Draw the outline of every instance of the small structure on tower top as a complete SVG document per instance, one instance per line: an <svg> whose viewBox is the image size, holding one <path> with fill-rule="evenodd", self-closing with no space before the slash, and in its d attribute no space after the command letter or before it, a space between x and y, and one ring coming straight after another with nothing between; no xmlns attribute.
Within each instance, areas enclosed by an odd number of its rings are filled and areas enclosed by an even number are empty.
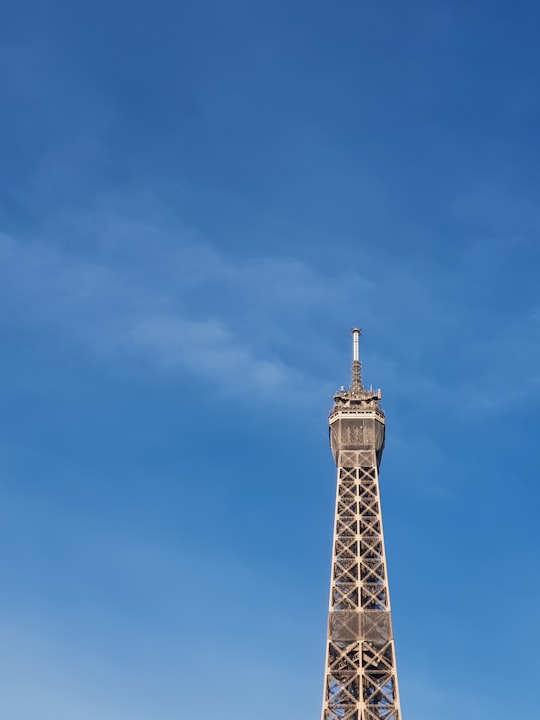
<svg viewBox="0 0 540 720"><path fill-rule="evenodd" d="M363 388L361 374L361 363L359 357L359 339L361 335L361 328L352 328L351 331L353 339L353 353L352 368L350 389L350 393L353 395L358 394Z"/></svg>
<svg viewBox="0 0 540 720"><path fill-rule="evenodd" d="M348 408L358 411L361 406L377 412L384 418L384 413L377 403L381 400L382 394L380 389L374 390L370 384L369 389L364 389L362 381L361 371L362 367L360 359L359 346L359 339L361 335L361 329L356 327L351 330L353 341L353 351L351 371L351 381L348 391L342 385L339 390L334 395L334 405L330 413L330 419L336 411Z"/></svg>

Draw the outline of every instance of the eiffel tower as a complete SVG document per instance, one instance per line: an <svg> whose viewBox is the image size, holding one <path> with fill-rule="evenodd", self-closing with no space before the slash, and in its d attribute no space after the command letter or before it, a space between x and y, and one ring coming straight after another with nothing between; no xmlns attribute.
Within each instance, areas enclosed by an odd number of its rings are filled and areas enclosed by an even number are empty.
<svg viewBox="0 0 540 720"><path fill-rule="evenodd" d="M360 329L352 328L353 354L351 383L348 391L343 388L334 395L334 402L329 418L331 448L337 468L337 484L323 702L322 720L401 720L381 512L379 493L378 474L385 440L385 414L379 406L381 391L366 390L362 384L359 345Z"/></svg>

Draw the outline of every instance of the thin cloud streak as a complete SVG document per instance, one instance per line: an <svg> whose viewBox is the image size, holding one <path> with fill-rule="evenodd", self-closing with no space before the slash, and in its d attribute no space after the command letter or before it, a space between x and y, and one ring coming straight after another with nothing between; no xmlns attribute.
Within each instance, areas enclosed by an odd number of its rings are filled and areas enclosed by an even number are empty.
<svg viewBox="0 0 540 720"><path fill-rule="evenodd" d="M181 370L211 380L222 389L236 389L241 385L270 395L295 382L302 384L302 373L277 358L267 358L248 344L249 338L240 339L227 325L227 318L217 319L211 315L197 320L188 317L180 310L172 310L171 305L183 304L184 294L181 286L147 288L143 286L132 275L79 258L74 258L59 250L39 243L22 243L4 236L0 243L3 260L3 293L12 321L27 325L43 325L84 343L100 356L140 356L162 370L174 371Z"/></svg>
<svg viewBox="0 0 540 720"><path fill-rule="evenodd" d="M537 325L538 309L501 322L501 338L476 338L472 345L466 338L474 335L475 311L468 303L470 251L464 252L462 274L456 281L455 267L433 279L430 266L412 268L380 261L374 254L366 257L366 267L384 269L379 279L347 268L329 274L296 259L273 257L238 259L219 252L205 239L147 223L124 222L116 218L101 218L95 224L105 248L112 239L113 257L104 253L98 258L64 249L50 241L23 241L5 236L0 237L2 296L13 320L23 326L41 325L87 346L95 355L107 358L138 358L162 372L182 372L213 383L215 388L228 394L249 388L279 403L292 393L306 397L321 384L331 391L333 384L324 378L333 366L343 367L342 355L315 336L315 328L334 327L338 311L341 324L345 312L370 328L380 348L367 375L399 397L413 386L435 405L449 404L460 383L461 407L474 404L477 409L492 413L513 400L537 395L539 380L536 368L540 353L538 334L529 330ZM437 377L438 356L444 356L444 345L451 347L458 363L471 369L468 378ZM504 336L523 352L505 357L508 375L520 377L510 393L500 391L501 354L493 346L505 347ZM492 282L504 271L505 244L499 243ZM428 358L433 369L431 376L419 375L414 366Z"/></svg>

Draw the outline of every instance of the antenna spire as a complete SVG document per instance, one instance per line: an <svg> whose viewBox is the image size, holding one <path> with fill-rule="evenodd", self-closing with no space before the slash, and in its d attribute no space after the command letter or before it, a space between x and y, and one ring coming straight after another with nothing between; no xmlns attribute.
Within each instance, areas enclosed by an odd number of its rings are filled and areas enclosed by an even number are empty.
<svg viewBox="0 0 540 720"><path fill-rule="evenodd" d="M359 339L361 335L361 328L352 328L351 331L353 339L353 355L350 391L353 395L358 394L363 388L361 376L361 363L359 357Z"/></svg>

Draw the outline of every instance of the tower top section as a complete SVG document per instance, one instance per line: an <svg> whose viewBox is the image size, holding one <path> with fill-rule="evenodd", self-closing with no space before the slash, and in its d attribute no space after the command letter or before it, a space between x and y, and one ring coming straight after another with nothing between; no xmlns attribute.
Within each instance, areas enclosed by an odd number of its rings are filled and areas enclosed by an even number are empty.
<svg viewBox="0 0 540 720"><path fill-rule="evenodd" d="M359 347L359 342L361 335L361 328L355 327L351 329L352 339L352 354L351 377L350 385L347 391L343 385L333 396L334 404L330 414L330 421L337 416L335 414L345 411L347 414L356 413L364 414L366 411L374 413L384 423L384 413L378 404L382 396L381 389L373 390L373 388L365 389L362 382L361 365Z"/></svg>

